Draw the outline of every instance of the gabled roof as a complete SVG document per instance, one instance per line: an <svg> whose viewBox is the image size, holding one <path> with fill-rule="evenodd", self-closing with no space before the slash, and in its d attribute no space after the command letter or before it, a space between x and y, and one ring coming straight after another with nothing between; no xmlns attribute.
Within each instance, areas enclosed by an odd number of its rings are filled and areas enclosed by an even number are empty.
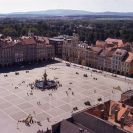
<svg viewBox="0 0 133 133"><path fill-rule="evenodd" d="M100 54L100 56L108 57L112 57L113 53L114 53L114 49L110 48L105 48L107 49L103 49L103 50Z"/></svg>
<svg viewBox="0 0 133 133"><path fill-rule="evenodd" d="M5 48L13 46L18 42L11 39L13 38L9 37L6 37L8 38L0 39L0 47Z"/></svg>
<svg viewBox="0 0 133 133"><path fill-rule="evenodd" d="M97 117L98 118L102 119L107 122L111 123L118 126L121 130L122 128L121 126L122 122L122 117L124 120L124 129L125 133L127 133L127 131L132 132L133 132L133 108L129 106L119 102L113 101L108 101L103 104L103 103L89 109L85 111L88 114L90 114ZM116 120L117 118L117 122ZM105 112L102 112L103 111Z"/></svg>
<svg viewBox="0 0 133 133"><path fill-rule="evenodd" d="M95 53L99 54L102 50L102 48L98 47L91 47L92 51Z"/></svg>
<svg viewBox="0 0 133 133"><path fill-rule="evenodd" d="M126 56L127 52L128 54L127 50L121 49L117 49L114 53L113 55L115 56L122 57Z"/></svg>
<svg viewBox="0 0 133 133"><path fill-rule="evenodd" d="M116 45L118 46L116 47L124 47L124 44L122 40L120 39L116 39L108 38L104 41L108 44L106 45L113 45L111 44Z"/></svg>
<svg viewBox="0 0 133 133"><path fill-rule="evenodd" d="M99 47L104 48L105 47L107 43L105 41L97 40L96 43L96 47Z"/></svg>
<svg viewBox="0 0 133 133"><path fill-rule="evenodd" d="M25 45L36 44L36 42L34 38L32 37L23 37L20 39L23 45Z"/></svg>
<svg viewBox="0 0 133 133"><path fill-rule="evenodd" d="M34 37L35 41L48 45L49 43L49 38L48 37L36 36Z"/></svg>

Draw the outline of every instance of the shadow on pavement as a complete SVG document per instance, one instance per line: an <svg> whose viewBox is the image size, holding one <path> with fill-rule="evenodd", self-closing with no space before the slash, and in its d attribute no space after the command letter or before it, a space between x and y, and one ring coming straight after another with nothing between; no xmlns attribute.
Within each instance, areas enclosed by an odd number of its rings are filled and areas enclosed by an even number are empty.
<svg viewBox="0 0 133 133"><path fill-rule="evenodd" d="M28 64L14 65L6 67L0 67L0 73L6 73L18 71L21 71L24 70L22 71L27 70L31 70L35 68L40 68L51 64L60 63L59 61L53 60L52 61L46 62L36 62Z"/></svg>

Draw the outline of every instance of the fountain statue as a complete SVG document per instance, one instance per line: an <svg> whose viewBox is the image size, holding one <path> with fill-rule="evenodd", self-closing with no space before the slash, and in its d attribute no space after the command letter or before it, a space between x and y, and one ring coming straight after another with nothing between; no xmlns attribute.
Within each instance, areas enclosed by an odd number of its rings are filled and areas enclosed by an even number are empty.
<svg viewBox="0 0 133 133"><path fill-rule="evenodd" d="M47 77L48 76L46 72L46 69L43 75L43 80L36 80L35 83L35 87L42 90L48 89L52 89L57 88L57 83L53 80L48 80Z"/></svg>
<svg viewBox="0 0 133 133"><path fill-rule="evenodd" d="M44 84L47 85L47 76L46 69L44 75L43 73Z"/></svg>

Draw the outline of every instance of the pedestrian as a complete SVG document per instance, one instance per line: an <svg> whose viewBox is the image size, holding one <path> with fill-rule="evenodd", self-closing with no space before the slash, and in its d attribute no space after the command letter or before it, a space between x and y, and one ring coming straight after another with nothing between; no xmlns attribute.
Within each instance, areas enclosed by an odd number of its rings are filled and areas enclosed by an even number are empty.
<svg viewBox="0 0 133 133"><path fill-rule="evenodd" d="M50 122L50 120L47 116L47 121Z"/></svg>
<svg viewBox="0 0 133 133"><path fill-rule="evenodd" d="M30 95L33 95L33 93L31 89Z"/></svg>
<svg viewBox="0 0 133 133"><path fill-rule="evenodd" d="M68 96L68 92L66 91L67 96Z"/></svg>
<svg viewBox="0 0 133 133"><path fill-rule="evenodd" d="M73 97L74 96L74 92L72 92Z"/></svg>
<svg viewBox="0 0 133 133"><path fill-rule="evenodd" d="M71 90L71 88L67 89L70 90Z"/></svg>
<svg viewBox="0 0 133 133"><path fill-rule="evenodd" d="M19 125L19 121L18 119L17 126L17 130L19 130L18 123Z"/></svg>
<svg viewBox="0 0 133 133"><path fill-rule="evenodd" d="M34 116L36 116L36 112L34 110L33 112Z"/></svg>

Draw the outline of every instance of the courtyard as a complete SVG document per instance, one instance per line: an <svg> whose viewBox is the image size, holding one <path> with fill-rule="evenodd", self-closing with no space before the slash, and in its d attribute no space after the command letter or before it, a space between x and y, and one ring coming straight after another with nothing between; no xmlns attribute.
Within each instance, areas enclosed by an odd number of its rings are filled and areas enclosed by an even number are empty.
<svg viewBox="0 0 133 133"><path fill-rule="evenodd" d="M37 133L38 130L43 130L50 129L52 125L62 120L70 117L72 113L88 108L89 106L85 105L85 102L90 102L91 106L110 100L120 101L121 93L129 89L133 89L133 81L131 78L129 83L127 79L119 80L115 77L110 77L105 74L93 72L84 68L79 67L74 65L68 66L64 63L54 63L56 64L49 65L39 68L35 68L28 71L24 70L15 72L5 73L0 73L0 125L1 133ZM46 70L48 76L47 78L51 80L55 80L61 84L56 90L48 90L42 91L38 89L31 89L30 84L34 82L38 79L41 79L45 71ZM36 123L29 125L31 126L27 126L22 122L17 122L23 120L27 118L29 114L32 115L34 120L40 122L41 126ZM120 89L113 89L118 87L118 85ZM76 110L73 109L76 108Z"/></svg>

